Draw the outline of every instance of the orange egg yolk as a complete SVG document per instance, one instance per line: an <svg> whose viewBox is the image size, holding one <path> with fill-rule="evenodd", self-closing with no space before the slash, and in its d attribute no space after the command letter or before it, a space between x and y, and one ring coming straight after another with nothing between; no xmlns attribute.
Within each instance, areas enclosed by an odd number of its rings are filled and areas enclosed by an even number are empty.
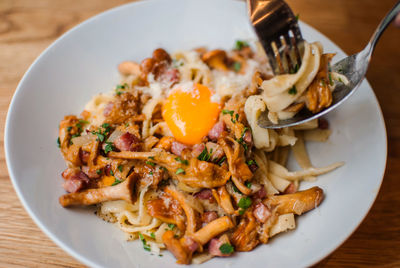
<svg viewBox="0 0 400 268"><path fill-rule="evenodd" d="M207 135L210 130L214 125L217 122L220 111L220 104L210 100L213 93L208 87L200 84L194 84L192 91L185 91L178 88L173 90L169 95L163 106L162 114L164 119L176 140L184 144L193 145L201 142L203 137Z"/></svg>

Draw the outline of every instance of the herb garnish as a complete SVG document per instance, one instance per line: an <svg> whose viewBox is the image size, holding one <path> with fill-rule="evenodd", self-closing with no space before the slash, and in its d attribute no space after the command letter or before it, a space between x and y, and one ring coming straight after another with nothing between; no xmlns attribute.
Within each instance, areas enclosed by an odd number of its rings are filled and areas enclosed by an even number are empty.
<svg viewBox="0 0 400 268"><path fill-rule="evenodd" d="M156 239L155 234L156 233L152 232L150 234L151 238Z"/></svg>
<svg viewBox="0 0 400 268"><path fill-rule="evenodd" d="M151 249L150 245L148 245L144 237L141 233L138 233L139 237L143 244L143 248L147 251L151 251Z"/></svg>
<svg viewBox="0 0 400 268"><path fill-rule="evenodd" d="M290 89L289 89L288 93L292 95L293 95L297 94L297 90L295 85Z"/></svg>
<svg viewBox="0 0 400 268"><path fill-rule="evenodd" d="M243 209L246 209L250 207L252 203L252 201L249 197L245 196L246 197L242 197L239 201L238 206Z"/></svg>
<svg viewBox="0 0 400 268"><path fill-rule="evenodd" d="M101 171L103 170L99 169L95 171L97 172L96 173L99 175L103 172Z"/></svg>
<svg viewBox="0 0 400 268"><path fill-rule="evenodd" d="M333 86L334 84L334 83L332 79L331 73L328 74L330 85Z"/></svg>
<svg viewBox="0 0 400 268"><path fill-rule="evenodd" d="M252 183L251 182L247 182L245 183L246 187L250 189L252 185Z"/></svg>
<svg viewBox="0 0 400 268"><path fill-rule="evenodd" d="M183 174L184 176L185 172L184 169L180 168L178 168L176 172L177 176L179 174Z"/></svg>
<svg viewBox="0 0 400 268"><path fill-rule="evenodd" d="M57 141L57 145L59 149L61 146L60 138L58 136Z"/></svg>
<svg viewBox="0 0 400 268"><path fill-rule="evenodd" d="M146 161L145 163L149 165L154 167L156 164L155 163L150 161Z"/></svg>
<svg viewBox="0 0 400 268"><path fill-rule="evenodd" d="M232 110L228 110L224 109L223 111L222 109L222 113L223 115L230 114L232 117L234 113L234 111Z"/></svg>
<svg viewBox="0 0 400 268"><path fill-rule="evenodd" d="M110 186L114 186L122 182L122 180L120 180L117 178L115 178L115 180L113 184Z"/></svg>
<svg viewBox="0 0 400 268"><path fill-rule="evenodd" d="M107 154L109 152L114 150L114 147L112 142L106 142L105 141L106 145L104 149L105 154Z"/></svg>
<svg viewBox="0 0 400 268"><path fill-rule="evenodd" d="M123 170L123 165L118 165L118 167L117 167L120 172L124 171Z"/></svg>
<svg viewBox="0 0 400 268"><path fill-rule="evenodd" d="M246 41L238 40L237 40L235 44L235 50L240 50L244 48L244 47L248 47L249 45Z"/></svg>
<svg viewBox="0 0 400 268"><path fill-rule="evenodd" d="M232 245L228 243L226 243L222 244L219 248L220 252L223 254L230 254L234 252L234 249Z"/></svg>
<svg viewBox="0 0 400 268"><path fill-rule="evenodd" d="M223 162L226 160L226 156L224 156L216 163L220 166L222 166Z"/></svg>
<svg viewBox="0 0 400 268"><path fill-rule="evenodd" d="M183 160L179 157L177 157L174 159L181 163L187 165L189 164L188 160Z"/></svg>
<svg viewBox="0 0 400 268"><path fill-rule="evenodd" d="M173 230L174 229L176 225L174 224L168 223L168 226L169 230Z"/></svg>
<svg viewBox="0 0 400 268"><path fill-rule="evenodd" d="M245 163L248 165L250 165L248 166L255 164L258 168L258 163L254 160L250 159L252 160L249 160Z"/></svg>
<svg viewBox="0 0 400 268"><path fill-rule="evenodd" d="M206 147L205 147L202 152L197 158L199 159L197 160L205 161L209 161L211 157L211 153L209 154Z"/></svg>
<svg viewBox="0 0 400 268"><path fill-rule="evenodd" d="M122 84L124 85L117 85L115 91L116 91L116 95L118 95L118 96L122 94L123 92L122 93L121 89L123 90L128 88L128 84L126 83Z"/></svg>
<svg viewBox="0 0 400 268"><path fill-rule="evenodd" d="M233 67L233 68L235 72L239 72L241 70L241 66L242 66L240 62L234 62Z"/></svg>
<svg viewBox="0 0 400 268"><path fill-rule="evenodd" d="M296 18L296 21L300 20L299 19L300 14L297 14L295 18Z"/></svg>
<svg viewBox="0 0 400 268"><path fill-rule="evenodd" d="M97 140L101 142L103 142L108 134L109 134L111 130L110 125L111 124L105 123L103 124L102 124L101 128L96 131L93 131L91 132L92 134L97 136ZM103 128L103 132L102 130Z"/></svg>

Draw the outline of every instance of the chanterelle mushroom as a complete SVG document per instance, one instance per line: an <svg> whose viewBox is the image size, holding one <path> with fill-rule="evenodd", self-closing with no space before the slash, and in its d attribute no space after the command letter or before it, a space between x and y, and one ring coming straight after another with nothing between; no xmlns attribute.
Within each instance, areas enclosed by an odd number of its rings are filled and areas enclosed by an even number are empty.
<svg viewBox="0 0 400 268"><path fill-rule="evenodd" d="M118 185L95 189L89 189L81 192L66 194L60 197L59 200L60 204L64 207L67 207L77 205L91 205L96 204L107 201L118 200L124 200L131 203L135 202L135 197L134 192L136 177L130 176L124 181Z"/></svg>
<svg viewBox="0 0 400 268"><path fill-rule="evenodd" d="M219 70L226 71L228 71L228 68L225 62L226 62L227 56L226 52L223 50L214 50L207 52L202 55L202 60L212 68Z"/></svg>

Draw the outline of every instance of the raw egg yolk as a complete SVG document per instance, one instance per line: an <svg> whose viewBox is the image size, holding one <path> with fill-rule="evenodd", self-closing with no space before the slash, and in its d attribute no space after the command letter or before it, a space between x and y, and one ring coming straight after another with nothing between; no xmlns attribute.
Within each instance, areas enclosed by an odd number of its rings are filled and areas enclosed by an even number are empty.
<svg viewBox="0 0 400 268"><path fill-rule="evenodd" d="M176 140L184 144L193 145L201 142L203 137L207 135L210 130L214 125L217 122L220 111L220 103L212 102L211 97L213 93L208 87L200 84L194 84L191 91L185 90L179 88L172 90L163 106L162 114L164 119Z"/></svg>

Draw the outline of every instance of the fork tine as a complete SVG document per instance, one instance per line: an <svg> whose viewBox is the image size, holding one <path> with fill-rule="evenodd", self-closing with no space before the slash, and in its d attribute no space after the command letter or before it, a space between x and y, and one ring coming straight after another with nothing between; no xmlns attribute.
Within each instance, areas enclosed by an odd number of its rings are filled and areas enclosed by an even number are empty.
<svg viewBox="0 0 400 268"><path fill-rule="evenodd" d="M295 66L297 62L297 60L295 56L294 48L289 35L287 34L286 34L282 36L282 37L285 43L285 48L286 46L285 52L288 68L288 73L293 73L295 69Z"/></svg>
<svg viewBox="0 0 400 268"><path fill-rule="evenodd" d="M284 66L283 63L283 59L284 59L282 51L282 46L281 42L279 39L279 38L270 43L274 51L274 56L277 64L277 68L274 70L277 70L276 74L284 74L285 72Z"/></svg>

